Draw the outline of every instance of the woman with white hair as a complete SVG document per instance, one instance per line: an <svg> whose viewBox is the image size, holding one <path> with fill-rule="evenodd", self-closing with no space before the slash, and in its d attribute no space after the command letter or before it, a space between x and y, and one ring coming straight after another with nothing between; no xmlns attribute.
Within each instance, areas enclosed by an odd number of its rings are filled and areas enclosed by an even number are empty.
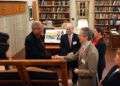
<svg viewBox="0 0 120 86"><path fill-rule="evenodd" d="M79 77L78 80L78 86L97 86L97 82L96 78L97 72L98 56L98 52L96 48L92 43L91 40L93 37L93 32L87 27L83 27L85 28L81 28L81 30L79 36L81 44L81 48L79 50L76 54L70 53L66 56L63 57L59 56L54 56L53 59L63 59L69 61L71 61L77 59L78 61L78 69L77 67L74 71L78 76Z"/></svg>

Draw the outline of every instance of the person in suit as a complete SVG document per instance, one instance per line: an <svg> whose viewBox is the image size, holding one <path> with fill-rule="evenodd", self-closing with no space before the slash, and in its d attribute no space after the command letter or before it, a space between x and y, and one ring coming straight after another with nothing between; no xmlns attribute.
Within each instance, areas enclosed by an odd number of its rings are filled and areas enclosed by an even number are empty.
<svg viewBox="0 0 120 86"><path fill-rule="evenodd" d="M73 32L74 30L74 25L73 27L72 23L66 23L66 27L65 25L66 29L66 34L62 35L60 41L60 54L58 55L64 56L71 52L75 53L79 50L80 46L80 43L78 35ZM74 74L73 70L75 69L73 68L76 68L78 64L77 65L77 61L70 61L72 62L68 62L68 70L69 70L71 75L73 75L69 78L73 77L72 78L73 83L76 83L77 81L77 76L78 75Z"/></svg>
<svg viewBox="0 0 120 86"><path fill-rule="evenodd" d="M80 39L81 45L81 49L80 47L79 51L74 54L75 53L70 53L65 56L58 56L58 55L51 57L54 59L60 59L69 61L74 60L76 60L77 58L78 62L78 69L77 67L74 71L78 76L78 86L97 86L97 77L96 79L97 72L98 56L98 52L96 48L92 43L91 41L93 34L93 33L88 27L84 27L82 28L81 28L79 37Z"/></svg>
<svg viewBox="0 0 120 86"><path fill-rule="evenodd" d="M94 32L94 36L95 36L92 42L93 42L93 43L96 47L98 51L99 54L98 67L97 71L98 69L98 76L99 82L102 78L103 71L106 65L105 57L106 49L106 45L103 38L103 31L99 28L97 28Z"/></svg>
<svg viewBox="0 0 120 86"><path fill-rule="evenodd" d="M105 86L120 86L120 49L118 49L117 52L115 59L114 58L115 64L108 73L102 82L102 85Z"/></svg>
<svg viewBox="0 0 120 86"><path fill-rule="evenodd" d="M6 52L8 51L9 47L9 42L8 44L9 36L7 33L0 32L0 60L4 60L9 58L7 57ZM5 69L9 69L8 64L7 66L6 64Z"/></svg>
<svg viewBox="0 0 120 86"><path fill-rule="evenodd" d="M60 43L60 55L66 55L71 52L75 53L79 50L80 46L80 43L78 35L73 32L74 30L74 25L73 27L72 23L67 23L66 26L66 34L64 34L61 36Z"/></svg>
<svg viewBox="0 0 120 86"><path fill-rule="evenodd" d="M25 42L25 51L26 59L46 59L44 58L49 57L46 52L46 50L44 44L44 29L43 24L39 21L34 21L32 24L32 32L26 37Z"/></svg>

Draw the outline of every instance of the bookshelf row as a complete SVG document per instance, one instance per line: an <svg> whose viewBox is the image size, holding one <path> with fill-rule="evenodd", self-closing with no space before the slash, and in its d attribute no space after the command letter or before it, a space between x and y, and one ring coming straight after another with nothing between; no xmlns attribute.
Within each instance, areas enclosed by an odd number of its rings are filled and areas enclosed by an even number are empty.
<svg viewBox="0 0 120 86"><path fill-rule="evenodd" d="M120 12L120 6L116 7L105 7L104 5L104 10L102 6L101 7L97 6L96 8L95 6L95 10L98 12L102 12L100 11L105 12Z"/></svg>
<svg viewBox="0 0 120 86"><path fill-rule="evenodd" d="M95 19L106 19L104 20L112 19L113 18L113 14L108 14L96 13L95 15ZM119 21L120 19L120 14L118 13L119 14L114 14L114 16L116 16Z"/></svg>
<svg viewBox="0 0 120 86"><path fill-rule="evenodd" d="M69 18L69 14L40 14L40 18L47 19L62 19Z"/></svg>
<svg viewBox="0 0 120 86"><path fill-rule="evenodd" d="M69 20L69 18L58 18L60 19L49 18L45 19L47 18L40 18L40 20L52 20L57 21L55 20L60 21Z"/></svg>
<svg viewBox="0 0 120 86"><path fill-rule="evenodd" d="M120 5L120 1L118 0L96 0L95 5L96 6L119 6Z"/></svg>
<svg viewBox="0 0 120 86"><path fill-rule="evenodd" d="M69 6L69 0L40 0L39 3L41 6Z"/></svg>
<svg viewBox="0 0 120 86"><path fill-rule="evenodd" d="M69 8L67 7L51 7L53 8L49 7L50 8L46 7L42 7L41 9L40 7L40 11L41 13L46 12L50 13L49 12L51 13L54 12L58 13L59 12L69 12Z"/></svg>

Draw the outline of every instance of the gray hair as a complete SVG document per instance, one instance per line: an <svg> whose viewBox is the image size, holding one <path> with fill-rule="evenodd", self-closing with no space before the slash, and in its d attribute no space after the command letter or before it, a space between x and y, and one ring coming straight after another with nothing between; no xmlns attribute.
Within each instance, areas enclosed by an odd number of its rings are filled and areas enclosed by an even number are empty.
<svg viewBox="0 0 120 86"><path fill-rule="evenodd" d="M92 30L91 31L89 27L85 27L81 28L81 29L80 33L81 31L83 32L79 34L82 34L88 37L88 41L92 40L94 36L94 34Z"/></svg>
<svg viewBox="0 0 120 86"><path fill-rule="evenodd" d="M32 26L31 25L32 29L38 28L37 27L40 25L42 28L43 26L42 22L38 21L33 21Z"/></svg>

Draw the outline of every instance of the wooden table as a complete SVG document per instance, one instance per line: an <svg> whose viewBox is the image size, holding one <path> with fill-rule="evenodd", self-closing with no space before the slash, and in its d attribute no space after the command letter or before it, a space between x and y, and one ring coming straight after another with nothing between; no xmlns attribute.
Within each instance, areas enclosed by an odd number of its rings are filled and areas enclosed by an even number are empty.
<svg viewBox="0 0 120 86"><path fill-rule="evenodd" d="M50 69L50 66L55 68L53 69L56 70L59 76L57 77L60 77L62 81L60 82L62 82L62 86L68 86L68 84L67 79L68 81L67 72L67 66L66 61L61 60L57 60L49 59L47 60L2 60L0 61L0 65L11 65L16 66L16 67L18 70L18 72L22 81L22 82L24 85L25 86L32 86L32 82L34 81L30 80L28 72L26 71L26 67L31 66L39 66L37 65L42 66L42 65L45 66L49 66ZM0 83L4 82L0 80ZM15 81L13 80L13 82L17 82ZM39 80L38 83L40 82ZM6 83L8 83L7 81ZM47 85L47 82L46 83Z"/></svg>
<svg viewBox="0 0 120 86"><path fill-rule="evenodd" d="M59 50L60 48L58 43L46 43L45 46L46 50L52 54L53 55L60 53L59 52Z"/></svg>

